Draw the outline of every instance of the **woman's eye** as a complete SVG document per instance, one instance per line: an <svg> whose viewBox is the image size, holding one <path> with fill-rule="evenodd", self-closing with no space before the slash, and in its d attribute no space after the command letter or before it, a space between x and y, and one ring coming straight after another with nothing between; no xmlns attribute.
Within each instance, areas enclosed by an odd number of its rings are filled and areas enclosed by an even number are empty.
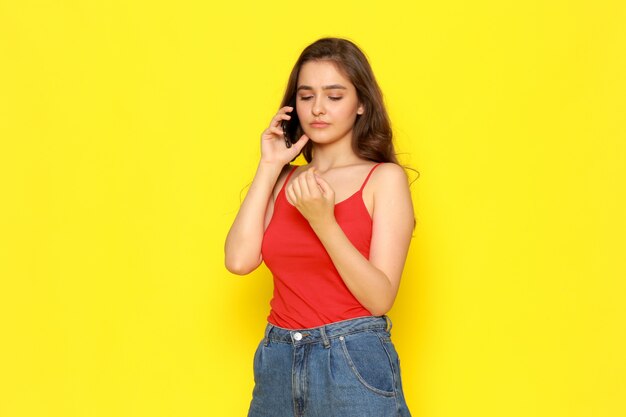
<svg viewBox="0 0 626 417"><path fill-rule="evenodd" d="M341 100L344 97L335 97L329 96L329 99L335 101ZM314 97L312 96L307 96L305 97L300 97L301 100L306 101Z"/></svg>

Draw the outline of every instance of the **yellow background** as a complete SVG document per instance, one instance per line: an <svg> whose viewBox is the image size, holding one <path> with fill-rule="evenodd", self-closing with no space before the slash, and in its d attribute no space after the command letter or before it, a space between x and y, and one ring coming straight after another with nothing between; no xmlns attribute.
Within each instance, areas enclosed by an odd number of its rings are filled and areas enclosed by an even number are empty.
<svg viewBox="0 0 626 417"><path fill-rule="evenodd" d="M276 110L293 63L305 46L322 36L347 36L366 51L385 95L402 161L422 173L412 186L418 224L392 317L394 340L400 355L407 400L414 417L580 417L626 416L626 29L626 7L624 1L485 1L401 2L333 1L260 3L187 1L21 1L0 0L0 417L245 416L252 391L252 355L263 331L271 289L271 276L264 266L246 278L228 274L223 265L223 242L259 160L259 136Z"/></svg>

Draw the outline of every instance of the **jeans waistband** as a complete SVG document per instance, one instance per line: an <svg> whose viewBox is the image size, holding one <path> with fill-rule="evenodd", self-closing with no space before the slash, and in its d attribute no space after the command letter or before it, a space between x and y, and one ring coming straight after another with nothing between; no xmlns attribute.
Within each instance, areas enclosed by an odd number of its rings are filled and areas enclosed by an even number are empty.
<svg viewBox="0 0 626 417"><path fill-rule="evenodd" d="M313 328L297 329L287 329L276 326L270 323L266 326L264 342L266 346L272 341L293 344L295 345L308 343L323 342L325 347L329 347L329 339L352 333L371 330L383 330L388 333L391 329L392 325L391 320L386 316L369 316L356 318L337 322Z"/></svg>

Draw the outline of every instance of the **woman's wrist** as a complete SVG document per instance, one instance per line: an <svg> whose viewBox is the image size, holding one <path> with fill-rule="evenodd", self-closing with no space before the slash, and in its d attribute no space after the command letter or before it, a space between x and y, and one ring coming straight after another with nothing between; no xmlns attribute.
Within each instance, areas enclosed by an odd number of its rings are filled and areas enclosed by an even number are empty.
<svg viewBox="0 0 626 417"><path fill-rule="evenodd" d="M276 168L279 172L281 171L285 164L282 163L278 161L268 161L262 159L262 157L259 161L258 167L260 168L272 170L276 170Z"/></svg>
<svg viewBox="0 0 626 417"><path fill-rule="evenodd" d="M271 190L272 191L281 173L283 168L280 164L272 163L268 163L261 161L258 165L253 181L252 187L256 189L262 189L271 194Z"/></svg>
<svg viewBox="0 0 626 417"><path fill-rule="evenodd" d="M273 187L281 173L283 168L283 165L274 162L270 163L268 162L260 161L257 167L255 178L267 179L271 182Z"/></svg>
<svg viewBox="0 0 626 417"><path fill-rule="evenodd" d="M342 230L339 225L334 215L320 219L310 219L309 223L311 227L321 241L327 236L331 236L336 233Z"/></svg>

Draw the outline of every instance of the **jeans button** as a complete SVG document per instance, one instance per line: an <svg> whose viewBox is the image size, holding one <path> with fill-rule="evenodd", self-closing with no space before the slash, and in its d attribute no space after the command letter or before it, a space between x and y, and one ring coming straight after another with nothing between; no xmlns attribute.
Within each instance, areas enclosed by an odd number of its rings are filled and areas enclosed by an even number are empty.
<svg viewBox="0 0 626 417"><path fill-rule="evenodd" d="M302 339L302 334L298 332L295 332L293 336L294 340L299 341Z"/></svg>

